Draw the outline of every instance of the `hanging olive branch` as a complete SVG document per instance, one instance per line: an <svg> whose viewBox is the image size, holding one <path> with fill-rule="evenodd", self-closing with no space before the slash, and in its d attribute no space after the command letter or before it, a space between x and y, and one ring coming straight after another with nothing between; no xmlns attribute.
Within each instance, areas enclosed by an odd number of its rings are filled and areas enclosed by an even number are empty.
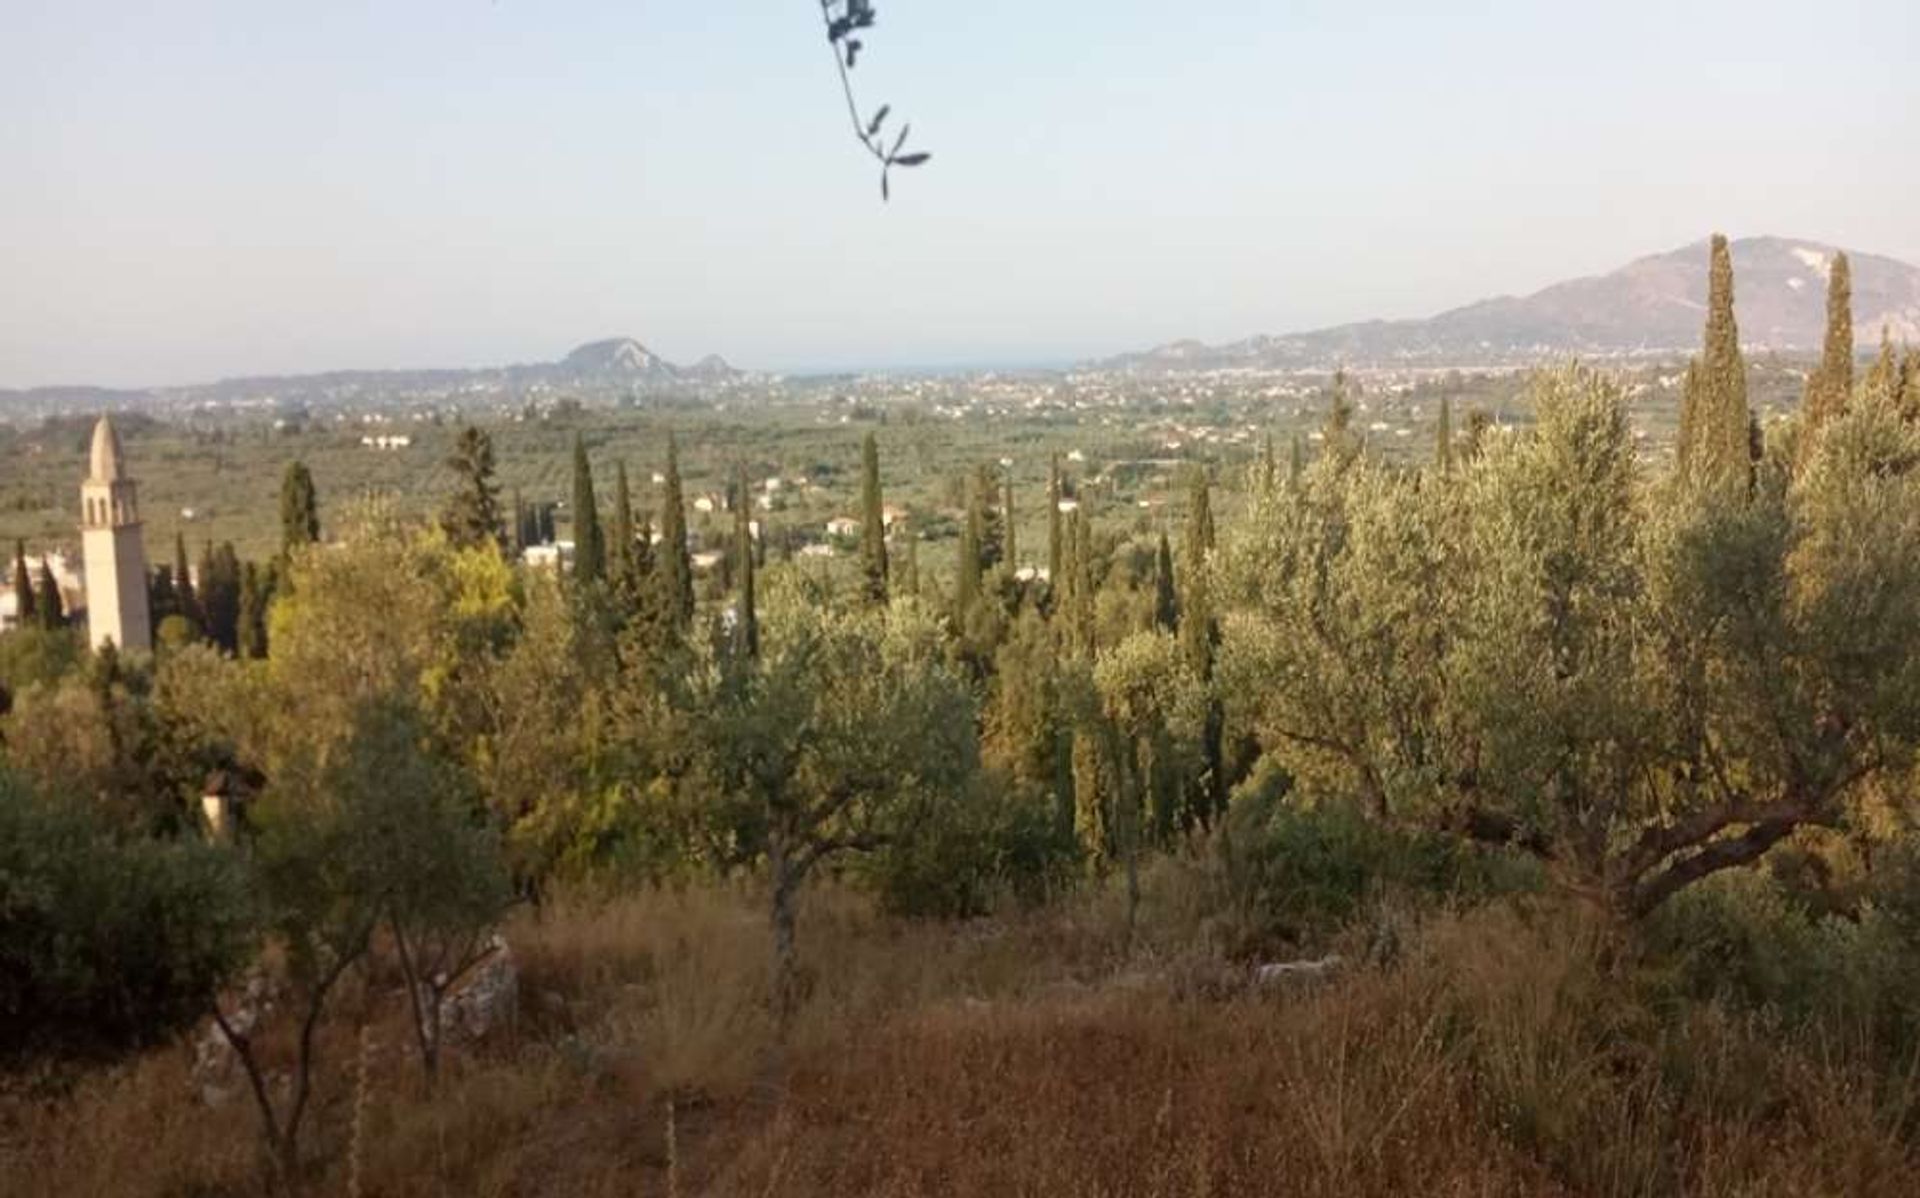
<svg viewBox="0 0 1920 1198"><path fill-rule="evenodd" d="M927 152L904 152L910 125L903 123L889 143L882 130L891 111L891 105L882 104L870 118L863 118L853 92L850 75L864 44L856 34L873 27L876 17L870 0L819 0L856 138L881 166L881 190L884 203L890 196L889 173L895 167L916 168L931 158Z"/></svg>

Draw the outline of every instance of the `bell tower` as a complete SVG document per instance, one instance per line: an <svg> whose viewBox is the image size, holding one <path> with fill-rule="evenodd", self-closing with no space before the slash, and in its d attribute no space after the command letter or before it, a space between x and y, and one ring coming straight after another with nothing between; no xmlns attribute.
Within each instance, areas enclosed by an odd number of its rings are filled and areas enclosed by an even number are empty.
<svg viewBox="0 0 1920 1198"><path fill-rule="evenodd" d="M95 427L91 447L89 475L81 486L83 551L90 644L97 650L110 640L120 651L151 652L152 637L147 570L134 482L125 471L120 441L107 416L103 415Z"/></svg>

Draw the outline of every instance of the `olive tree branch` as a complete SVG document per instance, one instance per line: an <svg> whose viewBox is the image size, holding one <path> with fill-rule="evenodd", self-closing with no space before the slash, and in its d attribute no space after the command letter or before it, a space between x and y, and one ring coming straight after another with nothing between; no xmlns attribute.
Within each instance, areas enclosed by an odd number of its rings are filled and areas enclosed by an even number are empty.
<svg viewBox="0 0 1920 1198"><path fill-rule="evenodd" d="M890 171L895 167L911 168L920 166L931 158L927 152L903 152L911 125L903 124L889 147L880 133L892 109L883 103L870 119L863 120L851 83L851 74L864 43L854 34L873 26L876 16L870 0L820 0L821 10L856 139L881 166L881 188L883 203L890 198Z"/></svg>

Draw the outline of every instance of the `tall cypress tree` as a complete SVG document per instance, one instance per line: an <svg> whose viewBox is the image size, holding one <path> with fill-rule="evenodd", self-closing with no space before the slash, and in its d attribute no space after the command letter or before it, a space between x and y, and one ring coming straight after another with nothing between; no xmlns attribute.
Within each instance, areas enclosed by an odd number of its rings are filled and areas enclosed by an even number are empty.
<svg viewBox="0 0 1920 1198"><path fill-rule="evenodd" d="M1019 567L1017 551L1017 522L1012 469L1008 466L1004 479L1002 509L1002 519L1004 531L1004 548L1003 559L1010 575L1017 574Z"/></svg>
<svg viewBox="0 0 1920 1198"><path fill-rule="evenodd" d="M899 535L904 544L903 585L908 595L917 599L920 593L920 578L918 560L918 545L919 537L910 514L901 519Z"/></svg>
<svg viewBox="0 0 1920 1198"><path fill-rule="evenodd" d="M1197 675L1211 684L1219 635L1209 593L1208 561L1215 548L1215 533L1205 472L1196 471L1185 540L1186 560L1182 590L1180 636L1185 653ZM1225 809L1228 790L1224 749L1224 708L1220 698L1210 687L1201 740L1203 768L1199 786L1187 806L1188 815L1208 824Z"/></svg>
<svg viewBox="0 0 1920 1198"><path fill-rule="evenodd" d="M257 659L265 657L267 649L266 630L267 593L258 568L254 562L248 561L242 567L236 635L237 655L244 659Z"/></svg>
<svg viewBox="0 0 1920 1198"><path fill-rule="evenodd" d="M1909 348L1903 356L1902 379L1900 394L1900 409L1903 416L1910 421L1920 417L1920 351Z"/></svg>
<svg viewBox="0 0 1920 1198"><path fill-rule="evenodd" d="M1063 593L1066 581L1062 575L1063 559L1063 537L1061 505L1064 498L1059 455L1056 451L1051 457L1048 487L1048 575L1051 587L1055 594Z"/></svg>
<svg viewBox="0 0 1920 1198"><path fill-rule="evenodd" d="M67 621L62 594L47 559L43 556L39 572L38 594L34 598L34 606L40 626L50 631L62 628Z"/></svg>
<svg viewBox="0 0 1920 1198"><path fill-rule="evenodd" d="M884 513L876 435L869 430L862 441L862 474L860 559L865 597L870 604L885 605L888 597L888 562Z"/></svg>
<svg viewBox="0 0 1920 1198"><path fill-rule="evenodd" d="M690 629L694 610L692 567L688 546L684 499L675 438L669 431L661 510L662 551L656 559L662 610L674 631L683 634Z"/></svg>
<svg viewBox="0 0 1920 1198"><path fill-rule="evenodd" d="M1154 580L1155 594L1153 621L1157 628L1172 632L1179 624L1179 615L1175 589L1173 558L1168 537L1163 528L1159 535L1156 555Z"/></svg>
<svg viewBox="0 0 1920 1198"><path fill-rule="evenodd" d="M1722 234L1713 235L1710 252L1708 311L1701 354L1689 367L1682 409L1678 459L1684 474L1707 483L1743 489L1751 483L1751 413L1749 407L1745 363L1740 350L1734 307L1734 278L1728 241Z"/></svg>
<svg viewBox="0 0 1920 1198"><path fill-rule="evenodd" d="M280 511L282 530L282 553L289 553L320 539L320 524L316 490L312 476L304 462L296 460L288 464L283 476L280 498Z"/></svg>
<svg viewBox="0 0 1920 1198"><path fill-rule="evenodd" d="M1746 363L1741 352L1735 311L1734 276L1729 244L1723 235L1714 236L1711 253L1709 309L1704 348L1704 367L1711 400L1711 422L1703 448L1710 456L1706 459L1716 474L1741 487L1750 485L1752 468L1751 436L1752 416L1749 401Z"/></svg>
<svg viewBox="0 0 1920 1198"><path fill-rule="evenodd" d="M1436 430L1435 455L1435 468L1444 474L1451 469L1453 452L1452 439L1451 396L1442 396Z"/></svg>
<svg viewBox="0 0 1920 1198"><path fill-rule="evenodd" d="M495 457L491 435L471 424L460 430L453 451L444 463L456 478L455 488L441 517L441 524L450 542L458 548L473 548L491 542L500 544L502 524L495 473Z"/></svg>
<svg viewBox="0 0 1920 1198"><path fill-rule="evenodd" d="M217 550L208 541L201 556L201 576L200 602L205 621L204 630L206 637L228 653L237 652L241 585L241 568L233 545L230 541L221 543Z"/></svg>
<svg viewBox="0 0 1920 1198"><path fill-rule="evenodd" d="M1851 309L1850 265L1844 253L1837 251L1830 268L1825 341L1822 360L1807 382L1801 438L1801 445L1809 452L1818 433L1844 412L1852 389L1853 361L1853 339Z"/></svg>
<svg viewBox="0 0 1920 1198"><path fill-rule="evenodd" d="M612 581L619 592L630 600L634 597L642 583L637 554L637 534L627 471L624 460L616 462L616 481L611 553L609 563Z"/></svg>
<svg viewBox="0 0 1920 1198"><path fill-rule="evenodd" d="M1301 437L1296 431L1291 438L1288 477L1289 489L1297 490L1301 484L1305 469L1305 447Z"/></svg>
<svg viewBox="0 0 1920 1198"><path fill-rule="evenodd" d="M13 588L16 599L16 613L19 625L24 628L37 622L36 597L24 550L24 540L17 540L13 574Z"/></svg>
<svg viewBox="0 0 1920 1198"><path fill-rule="evenodd" d="M584 582L600 581L606 577L605 545L602 533L588 454L582 436L576 432L573 454L572 523L574 542L575 577Z"/></svg>
<svg viewBox="0 0 1920 1198"><path fill-rule="evenodd" d="M1867 393L1878 401L1887 402L1897 411L1899 407L1902 378L1901 364L1892 344L1889 328L1883 323L1879 350L1863 384Z"/></svg>
<svg viewBox="0 0 1920 1198"><path fill-rule="evenodd" d="M981 575L983 570L981 553L985 519L979 487L969 488L968 505L958 554L956 588L956 621L963 626L979 600Z"/></svg>
<svg viewBox="0 0 1920 1198"><path fill-rule="evenodd" d="M1682 397L1678 415L1675 449L1677 465L1684 475L1691 475L1695 465L1697 431L1702 403L1702 376L1700 358L1696 356L1688 362L1682 387Z"/></svg>
<svg viewBox="0 0 1920 1198"><path fill-rule="evenodd" d="M178 610L197 630L204 630L205 621L190 569L183 533L177 532L174 559L174 583Z"/></svg>
<svg viewBox="0 0 1920 1198"><path fill-rule="evenodd" d="M736 573L738 592L734 630L736 652L748 659L757 659L760 651L759 629L757 619L755 558L749 505L743 501L735 504L735 525L737 566ZM739 493L743 498L747 490L744 466L739 473Z"/></svg>
<svg viewBox="0 0 1920 1198"><path fill-rule="evenodd" d="M1070 643L1075 654L1090 661L1096 652L1096 608L1092 567L1092 524L1084 508L1076 508L1073 515L1070 616L1069 627Z"/></svg>

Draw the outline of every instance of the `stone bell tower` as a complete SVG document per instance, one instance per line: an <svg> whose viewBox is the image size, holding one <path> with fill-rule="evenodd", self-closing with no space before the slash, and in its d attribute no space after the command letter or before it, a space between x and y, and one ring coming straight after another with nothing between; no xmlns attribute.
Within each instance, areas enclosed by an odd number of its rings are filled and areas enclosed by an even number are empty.
<svg viewBox="0 0 1920 1198"><path fill-rule="evenodd" d="M120 443L108 417L103 415L95 427L91 446L89 475L82 485L82 536L90 643L97 650L110 640L120 651L151 652L152 638L147 569L134 481L126 475Z"/></svg>

